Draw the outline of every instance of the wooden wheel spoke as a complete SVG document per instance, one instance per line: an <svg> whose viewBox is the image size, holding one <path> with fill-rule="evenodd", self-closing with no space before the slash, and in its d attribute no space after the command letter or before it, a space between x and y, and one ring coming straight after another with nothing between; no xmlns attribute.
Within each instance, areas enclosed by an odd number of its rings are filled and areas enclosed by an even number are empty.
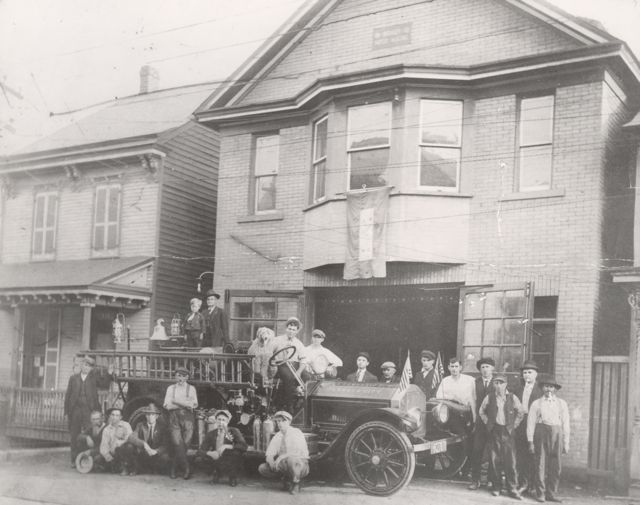
<svg viewBox="0 0 640 505"><path fill-rule="evenodd" d="M370 461L366 461L359 463L355 465L355 468L359 468L366 465L371 465Z"/></svg>
<svg viewBox="0 0 640 505"><path fill-rule="evenodd" d="M369 459L370 455L370 453L366 453L356 450L354 450L354 454L355 454L362 457Z"/></svg>
<svg viewBox="0 0 640 505"><path fill-rule="evenodd" d="M397 481L400 477L400 474L395 471L394 469L389 466L387 466L385 470L385 476L387 471L392 474L395 478Z"/></svg>
<svg viewBox="0 0 640 505"><path fill-rule="evenodd" d="M370 433L372 444L374 449L378 449L379 447L376 438L375 434L372 430Z"/></svg>
<svg viewBox="0 0 640 505"><path fill-rule="evenodd" d="M359 443L365 446L369 453L369 454L373 452L375 450L367 444L364 440L365 439L361 439L360 438Z"/></svg>
<svg viewBox="0 0 640 505"><path fill-rule="evenodd" d="M394 466L402 468L405 466L404 463L403 463L396 461L391 460L387 460L387 465L392 466Z"/></svg>
<svg viewBox="0 0 640 505"><path fill-rule="evenodd" d="M395 456L404 454L404 451L400 450L392 452L391 453L387 453L387 457L393 457Z"/></svg>

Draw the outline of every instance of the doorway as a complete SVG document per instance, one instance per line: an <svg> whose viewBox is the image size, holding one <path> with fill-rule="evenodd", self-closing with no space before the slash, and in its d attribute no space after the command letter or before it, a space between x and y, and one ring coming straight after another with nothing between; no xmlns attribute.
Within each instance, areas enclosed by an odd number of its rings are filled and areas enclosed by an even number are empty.
<svg viewBox="0 0 640 505"><path fill-rule="evenodd" d="M61 308L53 306L40 306L26 308L23 341L21 387L51 390L57 388L60 344Z"/></svg>

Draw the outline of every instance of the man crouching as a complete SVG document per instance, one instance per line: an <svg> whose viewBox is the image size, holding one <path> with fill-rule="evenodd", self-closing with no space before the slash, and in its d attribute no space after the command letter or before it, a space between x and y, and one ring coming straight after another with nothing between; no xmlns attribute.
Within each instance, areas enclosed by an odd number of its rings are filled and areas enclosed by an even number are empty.
<svg viewBox="0 0 640 505"><path fill-rule="evenodd" d="M126 422L122 420L122 412L120 408L112 408L107 411L109 422L102 432L102 438L100 448L100 453L106 462L108 468L113 472L120 470L120 474L124 476L135 473L134 459L134 446L127 441L132 433L132 427Z"/></svg>
<svg viewBox="0 0 640 505"><path fill-rule="evenodd" d="M146 419L137 425L136 430L128 440L135 448L135 460L136 466L134 472L145 472L165 474L168 473L171 462L169 454L169 436L168 429L165 423L162 419L160 410L155 404L151 403L143 410Z"/></svg>
<svg viewBox="0 0 640 505"><path fill-rule="evenodd" d="M262 476L269 478L283 478L283 488L293 494L297 494L300 490L300 481L309 474L309 453L305 437L300 429L290 426L292 419L291 414L285 411L279 411L273 416L279 430L273 437L266 450L266 463L259 465L259 471Z"/></svg>
<svg viewBox="0 0 640 505"><path fill-rule="evenodd" d="M216 412L215 417L215 422L217 427L208 432L203 441L200 447L200 452L206 455L212 462L213 467L211 481L213 483L218 483L221 473L226 473L229 478L229 484L234 488L237 484L237 478L242 466L242 461L243 454L247 449L247 444L241 432L236 428L227 426L232 416L228 410L221 410Z"/></svg>

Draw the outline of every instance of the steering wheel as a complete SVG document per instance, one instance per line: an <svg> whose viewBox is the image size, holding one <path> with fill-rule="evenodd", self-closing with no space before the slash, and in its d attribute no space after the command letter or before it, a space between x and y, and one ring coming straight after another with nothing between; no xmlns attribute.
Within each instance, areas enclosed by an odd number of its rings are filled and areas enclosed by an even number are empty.
<svg viewBox="0 0 640 505"><path fill-rule="evenodd" d="M292 345L283 348L274 352L270 358L269 363L274 366L279 366L286 363L291 362L296 352L296 347ZM276 356L280 355L284 353L284 357L281 358L276 360Z"/></svg>

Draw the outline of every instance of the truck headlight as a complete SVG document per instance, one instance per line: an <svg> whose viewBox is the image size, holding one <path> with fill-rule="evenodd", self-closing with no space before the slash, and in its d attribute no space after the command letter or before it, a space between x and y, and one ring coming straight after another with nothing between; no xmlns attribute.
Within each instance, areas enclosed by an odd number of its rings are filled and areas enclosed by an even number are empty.
<svg viewBox="0 0 640 505"><path fill-rule="evenodd" d="M443 403L440 403L434 408L433 413L435 418L439 423L444 424L449 420L449 409L447 405Z"/></svg>
<svg viewBox="0 0 640 505"><path fill-rule="evenodd" d="M422 426L423 418L423 412L420 408L416 407L409 410L408 410L407 414L415 423L416 427L418 427Z"/></svg>

